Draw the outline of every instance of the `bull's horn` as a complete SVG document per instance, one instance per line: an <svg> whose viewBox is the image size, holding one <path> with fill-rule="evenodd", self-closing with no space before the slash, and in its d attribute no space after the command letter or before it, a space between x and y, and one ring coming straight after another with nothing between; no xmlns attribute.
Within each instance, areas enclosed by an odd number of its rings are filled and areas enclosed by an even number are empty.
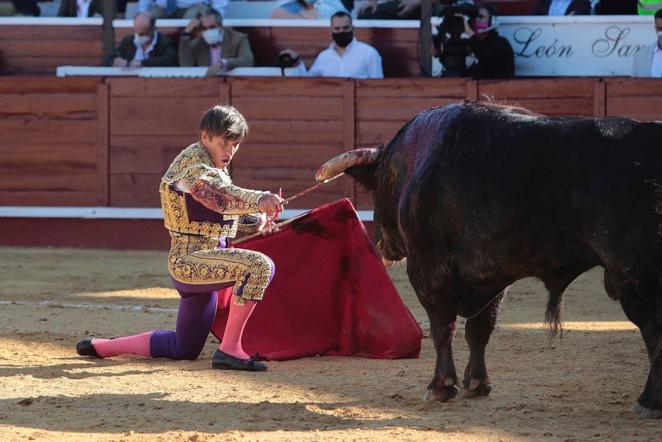
<svg viewBox="0 0 662 442"><path fill-rule="evenodd" d="M343 172L350 167L374 163L378 159L380 152L380 148L363 148L341 153L323 164L318 170L315 175L315 179L320 182L337 175Z"/></svg>

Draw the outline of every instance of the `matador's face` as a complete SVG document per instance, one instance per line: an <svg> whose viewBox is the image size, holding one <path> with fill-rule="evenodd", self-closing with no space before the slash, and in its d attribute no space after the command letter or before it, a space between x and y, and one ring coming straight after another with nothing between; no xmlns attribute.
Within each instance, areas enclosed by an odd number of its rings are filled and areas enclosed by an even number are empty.
<svg viewBox="0 0 662 442"><path fill-rule="evenodd" d="M214 163L217 168L226 168L229 164L239 148L239 141L227 139L221 136L208 135L206 131L202 131L200 139L203 145L209 153Z"/></svg>

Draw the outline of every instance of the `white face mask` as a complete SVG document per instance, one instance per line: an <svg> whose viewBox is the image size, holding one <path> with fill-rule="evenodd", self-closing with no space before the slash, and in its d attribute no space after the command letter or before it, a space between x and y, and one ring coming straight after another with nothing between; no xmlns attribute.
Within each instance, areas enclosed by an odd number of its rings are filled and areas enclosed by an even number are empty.
<svg viewBox="0 0 662 442"><path fill-rule="evenodd" d="M202 35L205 41L210 45L214 45L219 43L221 38L220 33L220 29L216 28L211 28L213 29L208 29L203 32Z"/></svg>
<svg viewBox="0 0 662 442"><path fill-rule="evenodd" d="M134 33L134 42L136 45L143 46L147 44L152 38L152 35L144 36L145 35L140 35L136 33L135 35Z"/></svg>

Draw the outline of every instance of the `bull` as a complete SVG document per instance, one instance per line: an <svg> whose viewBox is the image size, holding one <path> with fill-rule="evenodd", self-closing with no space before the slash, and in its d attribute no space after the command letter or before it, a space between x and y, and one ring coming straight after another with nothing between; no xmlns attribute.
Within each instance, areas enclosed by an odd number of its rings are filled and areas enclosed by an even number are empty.
<svg viewBox="0 0 662 442"><path fill-rule="evenodd" d="M548 117L520 108L487 103L462 102L424 111L413 118L383 147L348 151L326 162L315 174L320 181L344 171L374 193L375 245L384 259L394 261L406 258L407 274L419 300L428 315L437 362L424 399L446 401L458 395L458 378L452 354L457 315L467 318L464 332L471 353L463 375L464 397L486 396L492 387L485 363L485 350L507 287L523 277L538 277L549 292L545 316L553 336L560 326L560 306L564 291L575 278L595 265L604 267L604 286L609 297L619 301L627 317L640 329L651 362L648 380L633 409L641 418L660 418L662 409L662 123L619 118Z"/></svg>

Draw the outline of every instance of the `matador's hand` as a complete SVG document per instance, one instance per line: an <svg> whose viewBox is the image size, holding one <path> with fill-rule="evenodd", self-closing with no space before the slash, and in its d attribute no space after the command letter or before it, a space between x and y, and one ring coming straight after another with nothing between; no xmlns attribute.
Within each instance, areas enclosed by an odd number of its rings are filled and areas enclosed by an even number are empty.
<svg viewBox="0 0 662 442"><path fill-rule="evenodd" d="M283 199L278 195L270 193L266 193L261 196L258 202L258 210L269 215L281 212L283 209L282 207Z"/></svg>

